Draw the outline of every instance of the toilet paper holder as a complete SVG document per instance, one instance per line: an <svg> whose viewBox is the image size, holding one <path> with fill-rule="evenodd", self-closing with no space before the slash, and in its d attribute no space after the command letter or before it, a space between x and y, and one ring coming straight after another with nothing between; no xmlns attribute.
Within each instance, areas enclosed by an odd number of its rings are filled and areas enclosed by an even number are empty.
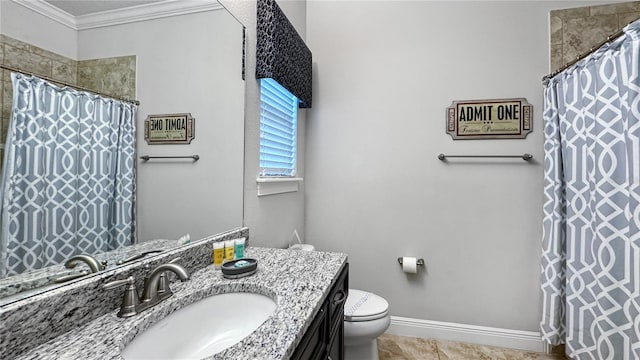
<svg viewBox="0 0 640 360"><path fill-rule="evenodd" d="M425 263L423 258L420 258L419 260L418 258L416 264L419 265L424 265ZM398 259L397 259L399 264L402 265L403 263L403 259L402 257L398 257Z"/></svg>

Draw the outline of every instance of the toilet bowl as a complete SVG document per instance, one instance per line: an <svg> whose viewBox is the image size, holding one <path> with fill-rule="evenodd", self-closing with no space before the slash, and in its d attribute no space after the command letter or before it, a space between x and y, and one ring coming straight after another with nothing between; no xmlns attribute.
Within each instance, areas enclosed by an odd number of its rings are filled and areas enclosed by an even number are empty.
<svg viewBox="0 0 640 360"><path fill-rule="evenodd" d="M349 293L344 306L344 340L345 360L379 360L376 339L387 330L390 324L389 305L385 299L373 293L355 289L349 289ZM305 251L315 251L315 246L308 244L296 244L290 246L290 249Z"/></svg>
<svg viewBox="0 0 640 360"><path fill-rule="evenodd" d="M360 290L354 289L349 289L349 294L345 303L344 312L344 333L345 355L345 360L378 360L378 352L376 339L388 329L390 322L390 317L388 309L388 302L383 298L375 294Z"/></svg>

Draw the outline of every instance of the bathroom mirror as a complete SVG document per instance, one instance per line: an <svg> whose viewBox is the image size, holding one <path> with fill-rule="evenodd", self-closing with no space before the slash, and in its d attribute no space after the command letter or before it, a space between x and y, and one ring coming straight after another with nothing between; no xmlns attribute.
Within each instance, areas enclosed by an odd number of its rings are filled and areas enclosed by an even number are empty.
<svg viewBox="0 0 640 360"><path fill-rule="evenodd" d="M44 68L59 76L69 71L64 59L87 62L94 67L75 71L75 75L99 87L124 88L134 83L134 98L140 101L137 113L137 143L136 228L138 243L127 249L118 249L111 255L107 270L115 265L115 259L124 259L134 254L165 249L181 245L178 239L188 236L192 241L243 226L244 83L243 76L243 26L223 7L215 1L166 2L138 1L134 9L76 16L66 15L46 1L27 2L11 0L0 2L0 33L2 37L0 58L14 67L17 62L10 56L18 56L21 70L35 65L36 70ZM149 115L189 113L195 119L194 138L190 144L148 145L144 138L144 121ZM27 284L40 274L26 273L0 280L0 296L12 293L2 290L2 281ZM11 109L11 98L5 90L1 98L3 117L8 119ZM3 90L11 87L9 71L3 70ZM200 160L152 158L198 155ZM4 143L8 123L3 122L0 136ZM70 2L99 5L115 1ZM123 62L125 70L118 72L109 67L114 64L122 67ZM42 292L64 284L43 286ZM36 289L24 293L31 295L40 291ZM146 155L153 157L146 161L139 158ZM21 298L10 294L12 301ZM53 265L58 271L63 265Z"/></svg>

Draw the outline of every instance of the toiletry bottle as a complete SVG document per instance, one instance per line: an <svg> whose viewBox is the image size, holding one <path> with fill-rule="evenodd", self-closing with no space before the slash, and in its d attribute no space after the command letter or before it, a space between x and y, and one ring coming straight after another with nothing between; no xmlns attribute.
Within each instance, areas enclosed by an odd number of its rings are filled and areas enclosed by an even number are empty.
<svg viewBox="0 0 640 360"><path fill-rule="evenodd" d="M225 256L224 251L224 242L220 241L213 243L213 262L216 269L220 268L223 262Z"/></svg>
<svg viewBox="0 0 640 360"><path fill-rule="evenodd" d="M228 261L234 260L234 240L227 240L224 242L225 250L225 260Z"/></svg>
<svg viewBox="0 0 640 360"><path fill-rule="evenodd" d="M245 242L245 238L235 239L235 257L236 259L240 259L244 257Z"/></svg>

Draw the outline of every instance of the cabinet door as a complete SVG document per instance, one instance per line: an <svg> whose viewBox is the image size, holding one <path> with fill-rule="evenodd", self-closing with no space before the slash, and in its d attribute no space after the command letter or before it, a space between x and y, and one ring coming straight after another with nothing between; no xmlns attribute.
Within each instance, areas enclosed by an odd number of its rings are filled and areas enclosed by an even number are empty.
<svg viewBox="0 0 640 360"><path fill-rule="evenodd" d="M291 359L310 360L314 360L325 359L327 346L326 348L328 333L327 308L326 302L325 302L313 321L293 355Z"/></svg>
<svg viewBox="0 0 640 360"><path fill-rule="evenodd" d="M344 360L344 325L342 322L335 330L330 338L330 343L327 350L328 354L327 360Z"/></svg>
<svg viewBox="0 0 640 360"><path fill-rule="evenodd" d="M324 301L322 307L302 339L296 350L291 358L293 360L330 360L344 360L344 304L348 295L348 271L349 267L347 262L342 270L328 296Z"/></svg>

